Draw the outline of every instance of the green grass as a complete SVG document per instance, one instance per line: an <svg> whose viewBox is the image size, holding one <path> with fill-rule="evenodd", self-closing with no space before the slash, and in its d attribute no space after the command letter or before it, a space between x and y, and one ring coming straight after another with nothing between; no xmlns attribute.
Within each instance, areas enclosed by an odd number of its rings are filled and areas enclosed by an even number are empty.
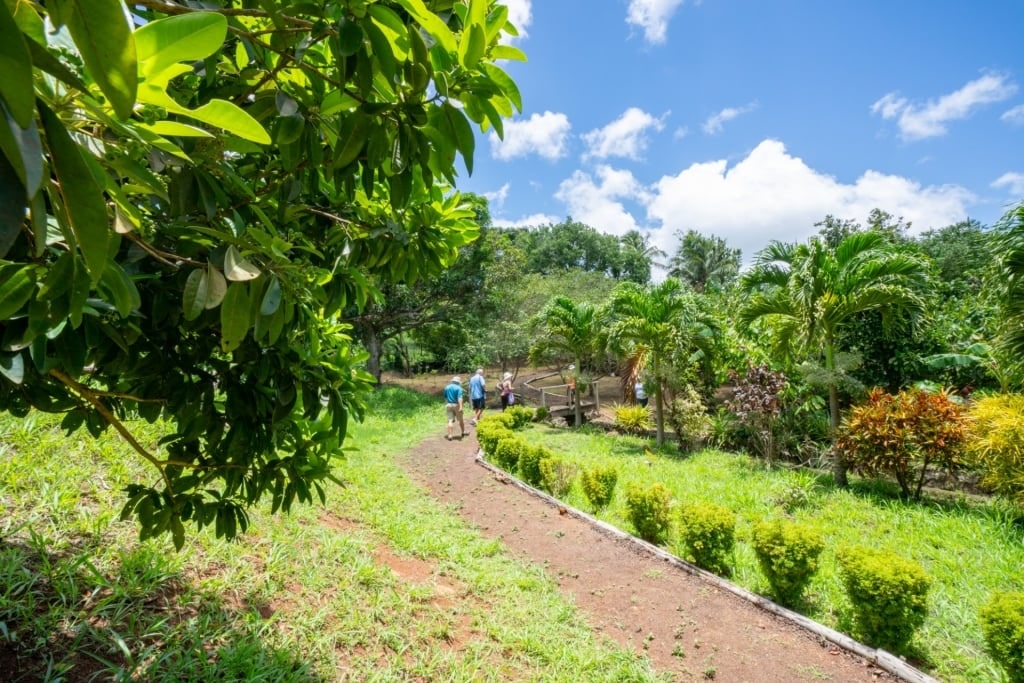
<svg viewBox="0 0 1024 683"><path fill-rule="evenodd" d="M801 611L819 622L846 632L850 627L849 612L833 552L843 545L864 544L894 552L920 563L933 579L928 618L906 654L916 664L946 682L1001 681L997 665L985 654L976 612L992 591L1024 588L1024 534L1017 512L996 502L975 502L961 497L946 501L907 502L895 497L896 487L856 480L850 490L836 489L830 477L782 468L766 470L760 462L746 456L709 450L682 459L669 450L651 452L647 440L623 436L611 437L597 430L574 431L535 425L522 434L528 441L549 447L564 458L581 466L614 465L621 470L613 502L596 516L624 530L632 531L626 514L625 491L630 483L662 483L671 490L677 504L702 501L724 504L737 514L737 544L730 579L749 590L768 595L771 589L761 574L748 537L752 524L763 517L785 515L821 529L827 544L818 574L807 589ZM590 510L578 483L574 484L565 502L582 509ZM675 533L679 517L665 545L672 553L687 556Z"/></svg>
<svg viewBox="0 0 1024 683"><path fill-rule="evenodd" d="M441 417L434 400L393 388L376 394L371 418L354 428L336 473L347 485L331 489L327 506L300 506L284 517L256 510L249 533L234 542L219 541L210 533L191 532L183 552L173 553L169 539L138 543L133 525L118 521L122 487L131 480L154 478L116 438L64 437L51 416L0 417L0 655L20 654L19 667L33 680L137 679L151 681L384 681L407 680L490 681L659 681L647 661L594 634L542 569L507 556L500 543L485 539L411 483L392 458L440 429ZM133 426L153 445L158 435L142 423ZM393 572L388 560L416 570L407 577Z"/></svg>

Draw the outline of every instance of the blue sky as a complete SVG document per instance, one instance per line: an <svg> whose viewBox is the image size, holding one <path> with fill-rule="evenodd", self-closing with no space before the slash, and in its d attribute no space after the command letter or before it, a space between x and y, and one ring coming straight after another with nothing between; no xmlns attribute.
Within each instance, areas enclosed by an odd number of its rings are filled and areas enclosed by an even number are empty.
<svg viewBox="0 0 1024 683"><path fill-rule="evenodd" d="M989 226L1024 195L1024 0L504 0L522 35L515 41L530 61L505 65L522 90L524 111L506 124L504 141L491 134L478 138L474 175L460 177L459 188L487 196L497 225L535 225L572 218L614 235L638 228L669 254L677 247L676 231L692 229L723 237L748 260L770 240L803 241L826 214L863 222L875 206L912 222L914 233L974 218Z"/></svg>

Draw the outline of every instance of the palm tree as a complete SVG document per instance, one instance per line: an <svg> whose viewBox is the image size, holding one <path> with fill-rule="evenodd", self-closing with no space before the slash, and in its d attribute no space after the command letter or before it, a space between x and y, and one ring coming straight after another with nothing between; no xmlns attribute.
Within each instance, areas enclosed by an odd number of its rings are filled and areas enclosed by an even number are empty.
<svg viewBox="0 0 1024 683"><path fill-rule="evenodd" d="M899 250L882 233L870 231L848 234L834 248L818 236L803 244L771 243L756 256L752 270L742 278L745 285L756 290L739 317L747 325L761 318L772 322L785 350L795 350L799 356L820 361L825 370L833 441L839 424L839 408L837 364L837 342L839 331L858 314L867 311L879 311L887 332L893 324L923 311L923 302L919 294L925 276L925 264L918 256ZM837 457L834 468L837 483L846 486L846 466Z"/></svg>
<svg viewBox="0 0 1024 683"><path fill-rule="evenodd" d="M1021 203L1004 215L999 224L1005 231L1001 241L1002 255L1000 260L1001 270L1000 282L1002 287L1001 298L1003 318L1003 326L998 342L998 347L1006 357L1019 359L1024 357L1024 203ZM1010 371L1019 376L1022 364L1019 360Z"/></svg>
<svg viewBox="0 0 1024 683"><path fill-rule="evenodd" d="M609 344L623 351L632 344L627 354L632 357L645 356L649 360L654 379L655 415L657 431L657 445L664 443L664 386L668 371L667 362L677 351L695 348L706 348L712 327L709 320L702 314L696 295L674 278L670 278L657 285L646 287L629 282L618 285L611 295L611 313L613 321L609 331Z"/></svg>
<svg viewBox="0 0 1024 683"><path fill-rule="evenodd" d="M680 279L691 286L699 293L704 292L709 287L721 287L730 283L738 276L741 257L741 250L728 248L723 238L715 236L708 237L690 229L685 235L677 233L681 238L680 246L669 262L669 274Z"/></svg>
<svg viewBox="0 0 1024 683"><path fill-rule="evenodd" d="M604 307L585 302L577 303L565 296L556 296L544 307L534 320L534 325L540 330L540 335L529 351L532 361L553 353L571 356L578 373L583 370L584 364L602 351L607 327L607 313ZM579 427L582 423L582 410L578 397L574 404L575 425Z"/></svg>

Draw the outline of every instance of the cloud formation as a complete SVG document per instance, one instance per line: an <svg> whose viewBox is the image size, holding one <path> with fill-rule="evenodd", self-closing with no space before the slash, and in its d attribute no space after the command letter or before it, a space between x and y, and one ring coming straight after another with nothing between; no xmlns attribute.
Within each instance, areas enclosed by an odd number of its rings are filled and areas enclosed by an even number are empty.
<svg viewBox="0 0 1024 683"><path fill-rule="evenodd" d="M1007 172L1002 175L990 185L994 188L1006 188L1010 194L1018 198L1024 196L1024 173L1012 172Z"/></svg>
<svg viewBox="0 0 1024 683"><path fill-rule="evenodd" d="M947 134L949 122L967 118L984 105L1002 101L1012 96L1017 90L1017 86L1006 75L991 73L972 81L955 91L924 103L913 103L894 92L886 94L871 106L871 111L885 119L896 119L902 138L908 142Z"/></svg>
<svg viewBox="0 0 1024 683"><path fill-rule="evenodd" d="M702 126L703 131L708 135L714 135L720 133L723 129L724 123L732 120L743 114L753 111L757 106L756 101L740 107L732 107L726 108L708 118Z"/></svg>
<svg viewBox="0 0 1024 683"><path fill-rule="evenodd" d="M503 161L535 154L552 161L562 158L567 154L567 147L571 126L566 114L546 111L542 114L533 114L527 119L511 120L504 122L504 141L492 132L490 137L492 156Z"/></svg>
<svg viewBox="0 0 1024 683"><path fill-rule="evenodd" d="M1000 117L1002 121L1016 125L1024 125L1024 104L1018 105L1004 112Z"/></svg>
<svg viewBox="0 0 1024 683"><path fill-rule="evenodd" d="M581 136L588 149L583 155L584 159L596 158L623 157L639 161L648 144L647 132L652 129L656 131L662 130L664 126L663 121L636 107L630 107L619 118L602 128L593 130Z"/></svg>
<svg viewBox="0 0 1024 683"><path fill-rule="evenodd" d="M790 154L781 141L765 139L744 158L731 166L726 160L712 160L693 164L674 175L667 175L648 185L637 179L631 171L600 164L592 174L579 169L561 183L554 197L566 206L566 214L601 231L619 236L632 229L650 232L653 244L671 254L679 247L675 232L694 229L705 234L723 237L731 247L741 248L746 263L772 239L789 242L803 241L818 231L814 224L829 214L863 223L872 209L879 208L912 222L914 232L943 227L967 218L967 207L977 198L959 185L924 186L911 179L867 169L853 183L844 183L831 176L811 168L801 159ZM504 225L536 225L541 222L532 217ZM1001 182L1010 187L1011 177Z"/></svg>
<svg viewBox="0 0 1024 683"><path fill-rule="evenodd" d="M515 40L521 40L528 37L528 28L532 22L532 11L531 0L503 0L503 4L508 7L508 13L509 20L516 28L519 35Z"/></svg>
<svg viewBox="0 0 1024 683"><path fill-rule="evenodd" d="M490 207L500 210L508 196L510 189L510 183L505 183L499 190L490 192L484 192L482 196L487 199Z"/></svg>
<svg viewBox="0 0 1024 683"><path fill-rule="evenodd" d="M642 28L647 42L654 44L664 43L666 39L668 24L676 9L682 4L684 0L630 0L627 15L627 23Z"/></svg>

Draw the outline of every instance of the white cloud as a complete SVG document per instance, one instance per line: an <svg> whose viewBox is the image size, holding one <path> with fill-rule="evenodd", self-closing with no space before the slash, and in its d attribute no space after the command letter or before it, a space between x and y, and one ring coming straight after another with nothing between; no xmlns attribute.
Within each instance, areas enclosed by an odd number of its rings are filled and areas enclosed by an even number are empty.
<svg viewBox="0 0 1024 683"><path fill-rule="evenodd" d="M627 16L627 23L643 28L645 38L649 43L658 44L665 42L668 24L677 7L682 4L683 0L630 0Z"/></svg>
<svg viewBox="0 0 1024 683"><path fill-rule="evenodd" d="M872 208L879 208L912 222L914 231L945 226L967 218L966 206L975 199L971 193L959 186L924 186L910 179L868 170L851 184L845 184L831 176L812 169L802 160L789 154L781 141L764 140L744 159L729 168L725 160L696 163L674 176L665 176L653 185L653 198L647 203L648 218L660 224L658 244L671 253L676 245L664 246L665 234L690 228L724 237L731 246L741 248L746 262L772 239L790 242L804 240L818 230L813 226L828 214L863 222Z"/></svg>
<svg viewBox="0 0 1024 683"><path fill-rule="evenodd" d="M969 82L958 90L922 104L911 102L895 93L886 94L872 105L871 111L887 119L897 118L902 139L909 141L944 135L947 131L947 124L953 121L967 118L976 110L984 105L1005 100L1016 92L1018 86L1005 75L992 73Z"/></svg>
<svg viewBox="0 0 1024 683"><path fill-rule="evenodd" d="M500 209L503 205L508 196L510 189L510 183L505 183L499 190L491 192L484 192L482 196L488 200L489 205Z"/></svg>
<svg viewBox="0 0 1024 683"><path fill-rule="evenodd" d="M1016 125L1024 125L1024 104L1013 107L1002 114L1001 120Z"/></svg>
<svg viewBox="0 0 1024 683"><path fill-rule="evenodd" d="M1018 197L1024 196L1024 173L1010 172L1006 172L991 184L992 187L997 188L1006 187L1009 193Z"/></svg>
<svg viewBox="0 0 1024 683"><path fill-rule="evenodd" d="M685 138L689 133L689 128L684 126L676 129L673 134L673 138L677 140Z"/></svg>
<svg viewBox="0 0 1024 683"><path fill-rule="evenodd" d="M514 220L499 218L493 218L492 223L496 227L525 228L559 223L563 218L548 214L540 213L536 213Z"/></svg>
<svg viewBox="0 0 1024 683"><path fill-rule="evenodd" d="M500 139L494 132L490 138L493 158L508 160L535 154L553 161L565 156L567 152L567 144L571 125L566 114L546 111L542 114L532 114L527 120L513 120L504 122L504 140Z"/></svg>
<svg viewBox="0 0 1024 683"><path fill-rule="evenodd" d="M617 119L603 128L593 130L581 136L588 148L583 159L595 158L602 159L615 156L637 160L640 159L647 146L647 130L661 131L664 126L663 121L635 107L630 107Z"/></svg>
<svg viewBox="0 0 1024 683"><path fill-rule="evenodd" d="M606 233L620 235L640 227L634 217L620 200L626 199L643 204L651 199L649 191L626 170L617 170L603 164L595 170L596 178L578 169L572 176L561 183L555 197L565 203L568 215L579 221Z"/></svg>
<svg viewBox="0 0 1024 683"><path fill-rule="evenodd" d="M528 37L528 28L532 22L532 13L531 0L503 0L503 4L508 7L508 16L509 20L516 28L518 32L518 37L512 40L521 40Z"/></svg>
<svg viewBox="0 0 1024 683"><path fill-rule="evenodd" d="M706 120L702 127L705 134L712 135L719 133L723 130L723 126L725 122L732 120L743 114L753 111L757 106L756 101L741 107L734 107L726 108L717 113Z"/></svg>

